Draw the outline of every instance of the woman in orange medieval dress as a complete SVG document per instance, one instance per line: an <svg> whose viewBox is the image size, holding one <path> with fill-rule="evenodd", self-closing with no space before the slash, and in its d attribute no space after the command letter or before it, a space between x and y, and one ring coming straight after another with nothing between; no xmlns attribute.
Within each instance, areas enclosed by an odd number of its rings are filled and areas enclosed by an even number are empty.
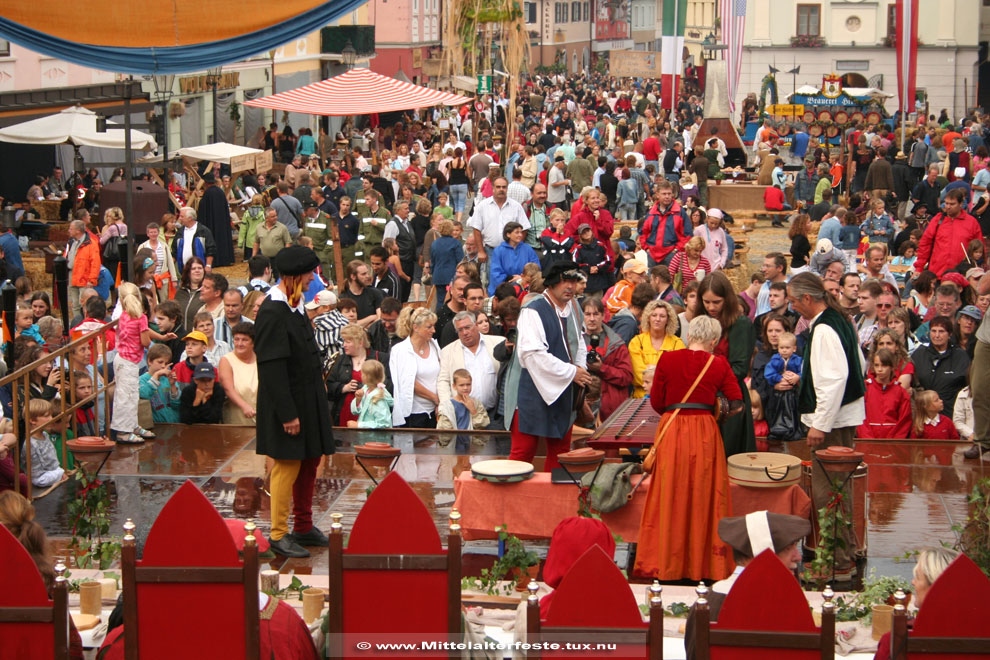
<svg viewBox="0 0 990 660"><path fill-rule="evenodd" d="M652 474L640 528L635 569L638 573L664 580L723 579L731 574L734 565L728 546L720 540L717 530L719 520L730 515L729 484L723 443L714 414L717 395L721 394L730 401L730 415L742 410L742 393L726 358L711 353L723 334L718 320L700 315L689 324L687 349L664 353L657 364L650 398L652 406L662 415L653 449L654 461L645 460L646 471Z"/></svg>

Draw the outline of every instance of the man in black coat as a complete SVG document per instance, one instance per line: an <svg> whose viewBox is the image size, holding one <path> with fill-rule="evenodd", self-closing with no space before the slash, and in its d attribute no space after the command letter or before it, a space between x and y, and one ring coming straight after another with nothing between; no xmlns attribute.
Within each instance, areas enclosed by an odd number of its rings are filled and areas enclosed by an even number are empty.
<svg viewBox="0 0 990 660"><path fill-rule="evenodd" d="M312 524L312 502L317 468L323 456L334 452L330 415L320 356L311 325L303 306L303 294L314 277L313 272L319 265L319 259L310 248L289 245L275 256L275 266L283 277L278 285L271 288L268 297L259 309L255 327L255 347L259 376L256 452L275 459L271 477L271 547L274 552L287 557L308 557L309 553L302 545L328 546L328 538ZM288 535L289 499L293 504L294 532Z"/></svg>
<svg viewBox="0 0 990 660"><path fill-rule="evenodd" d="M231 228L230 210L225 193L216 183L213 173L207 173L203 178L206 188L197 210L200 222L210 230L216 245L216 255L212 265L216 267L228 266L234 264L234 251Z"/></svg>
<svg viewBox="0 0 990 660"><path fill-rule="evenodd" d="M907 209L907 204L910 199L912 191L916 184L916 176L914 171L908 164L906 155L902 152L896 155L895 161L892 167L892 172L894 187L894 192L897 202L897 219L903 220L906 215Z"/></svg>

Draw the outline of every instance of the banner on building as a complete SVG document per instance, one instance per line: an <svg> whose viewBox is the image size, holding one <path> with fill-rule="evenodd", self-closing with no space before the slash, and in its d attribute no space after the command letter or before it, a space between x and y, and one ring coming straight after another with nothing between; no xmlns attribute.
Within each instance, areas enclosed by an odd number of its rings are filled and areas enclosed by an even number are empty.
<svg viewBox="0 0 990 660"><path fill-rule="evenodd" d="M611 76L622 77L657 78L661 75L660 54L652 52L621 50L612 50L609 56L609 71Z"/></svg>

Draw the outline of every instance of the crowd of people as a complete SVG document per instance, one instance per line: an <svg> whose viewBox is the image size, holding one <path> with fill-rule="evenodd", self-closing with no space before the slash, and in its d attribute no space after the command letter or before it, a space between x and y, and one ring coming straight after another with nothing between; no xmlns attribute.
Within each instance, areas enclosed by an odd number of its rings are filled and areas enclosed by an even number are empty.
<svg viewBox="0 0 990 660"><path fill-rule="evenodd" d="M707 183L724 165L725 146L715 130L703 136L700 104L684 95L673 114L658 108L655 84L602 93L598 78L536 80L523 96L514 136L503 137L505 105L494 116L459 114L441 132L438 113L414 113L405 121L376 131L367 151L324 140L286 155L285 171L229 177L220 169L172 185L187 205L150 226L134 258L135 281L112 289L117 242L128 232L120 209L107 209L97 229L85 205L74 210L69 232L71 331L80 333L118 319L110 351L81 350L71 374L44 365L31 375L31 428L44 426L44 404L63 396L60 380L73 382L73 401L100 384L100 364L113 364L112 415L108 423L99 400L78 417L79 429L113 433L118 443L140 443L154 435L137 422L142 399L156 422L253 424L259 415L260 356L253 322L287 275L277 265L291 249L310 248L315 268L300 297L325 391L329 421L335 426L511 430L514 458L532 460L538 437L548 439L548 470L570 445L573 423L593 428L629 398L648 397L661 414L675 410L711 354L717 358L696 386L705 400L720 391L735 413L711 422L685 409L674 425L678 439L705 438L707 471L677 477L695 485L724 481L724 457L807 437L810 443L851 443L853 437L976 440L966 457L978 459L990 437L984 400L990 332L982 321L990 303L982 222L990 176L979 114L951 127L920 128L903 158L889 136L869 126L845 134L862 164L844 169L828 150L804 141L809 166L788 179L771 126L757 138L761 173L794 210L774 224L786 224L790 250L768 253L747 287L737 292L725 271L736 267L729 212L708 206ZM16 236L0 234L8 278L20 272L13 369L33 363L64 334L45 293L31 291L16 253ZM692 544L709 548L726 500L711 494L686 505L658 490L656 520L706 518L713 524L693 528ZM732 568L719 557L691 566L673 566L662 549L646 548L639 559L658 574L708 577ZM39 486L64 478L55 441L37 437L30 478ZM237 288L213 269L233 263L235 244L248 264L249 282ZM893 159L894 184L883 186L874 164ZM947 148L952 178L943 182L936 146ZM23 392L10 388L0 396L7 408ZM660 464L689 449L669 445ZM337 224L342 262L335 257L333 223ZM937 160L917 167L922 150Z"/></svg>

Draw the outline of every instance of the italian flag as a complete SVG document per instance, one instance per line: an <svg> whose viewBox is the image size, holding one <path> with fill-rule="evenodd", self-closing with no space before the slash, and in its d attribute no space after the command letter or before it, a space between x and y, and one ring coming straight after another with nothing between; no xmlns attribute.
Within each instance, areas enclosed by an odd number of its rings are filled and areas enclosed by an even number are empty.
<svg viewBox="0 0 990 660"><path fill-rule="evenodd" d="M664 0L663 5L661 49L661 107L673 110L676 106L679 81L682 70L685 27L686 21L686 10L689 0Z"/></svg>

